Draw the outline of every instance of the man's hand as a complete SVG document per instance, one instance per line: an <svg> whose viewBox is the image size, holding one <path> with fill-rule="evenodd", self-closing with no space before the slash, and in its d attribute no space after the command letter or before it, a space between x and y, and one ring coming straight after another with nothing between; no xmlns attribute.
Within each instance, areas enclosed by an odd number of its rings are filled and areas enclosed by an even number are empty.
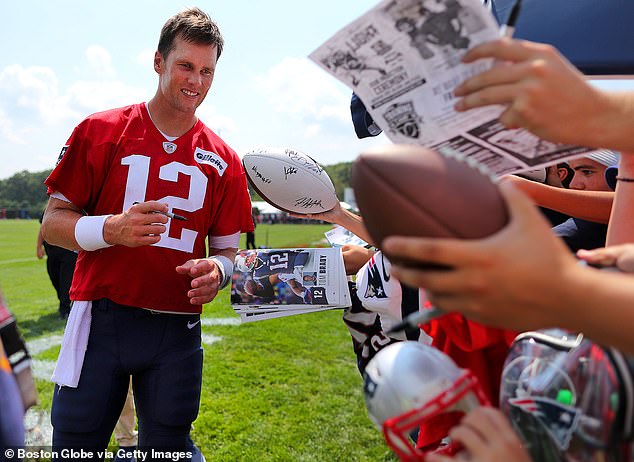
<svg viewBox="0 0 634 462"><path fill-rule="evenodd" d="M305 219L320 220L344 227L345 228L369 244L373 244L372 240L367 231L361 217L343 208L338 201L334 208L326 212L307 214L301 214L291 213L288 215L298 218Z"/></svg>
<svg viewBox="0 0 634 462"><path fill-rule="evenodd" d="M192 305L203 305L210 302L217 296L222 279L222 274L215 261L208 258L196 259L189 260L182 265L176 267L176 272L181 275L188 275L192 278L191 283L191 290L189 290L187 295Z"/></svg>
<svg viewBox="0 0 634 462"><path fill-rule="evenodd" d="M36 255L38 259L40 259L44 258L45 254L45 250L43 244L43 240L41 226L38 234L36 248Z"/></svg>
<svg viewBox="0 0 634 462"><path fill-rule="evenodd" d="M615 267L624 272L630 273L634 273L634 244L623 244L621 245L609 246L604 248L600 248L591 250L580 250L576 253L578 257L590 264L603 267Z"/></svg>
<svg viewBox="0 0 634 462"><path fill-rule="evenodd" d="M614 101L608 95L590 85L582 74L553 47L549 45L504 38L473 47L462 60L467 64L484 58L493 58L498 64L492 68L468 79L455 89L454 94L461 98L456 105L456 110L463 111L478 107L499 104L507 107L500 117L500 121L509 128L524 128L541 138L555 142L601 147L596 132L602 126L604 130L612 127L602 118L604 114L620 112L613 110Z"/></svg>
<svg viewBox="0 0 634 462"><path fill-rule="evenodd" d="M347 275L354 275L365 265L370 258L374 255L375 251L356 245L345 245L341 247L345 269Z"/></svg>
<svg viewBox="0 0 634 462"><path fill-rule="evenodd" d="M319 220L334 224L339 224L343 222L344 218L344 210L341 206L338 201L333 209L324 212L318 213L299 214L297 213L289 213L289 215L296 218L305 219Z"/></svg>
<svg viewBox="0 0 634 462"><path fill-rule="evenodd" d="M103 234L104 239L108 244L117 245L123 245L129 247L136 247L155 244L161 239L160 235L166 231L167 217L161 214L151 212L168 212L168 204L155 201L148 201L131 206L131 207L121 214L114 215L108 218L104 223Z"/></svg>
<svg viewBox="0 0 634 462"><path fill-rule="evenodd" d="M460 424L450 431L450 437L463 445L464 450L452 457L431 454L424 459L429 462L469 461L474 462L505 462L509 461L520 462L531 462L530 456L504 414L497 409L487 406L483 406L470 411L463 419Z"/></svg>

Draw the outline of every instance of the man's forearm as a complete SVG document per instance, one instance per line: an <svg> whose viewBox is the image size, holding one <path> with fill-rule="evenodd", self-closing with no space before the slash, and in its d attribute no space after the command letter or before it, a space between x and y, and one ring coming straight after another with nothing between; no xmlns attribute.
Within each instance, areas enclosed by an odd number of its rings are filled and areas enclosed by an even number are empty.
<svg viewBox="0 0 634 462"><path fill-rule="evenodd" d="M594 146L598 146L619 151L623 153L634 153L634 138L632 135L634 128L634 91L625 91L621 92L605 92L608 110L603 113L597 113L591 137L596 138Z"/></svg>
<svg viewBox="0 0 634 462"><path fill-rule="evenodd" d="M374 244L364 224L362 217L355 214L344 209L342 209L341 219L339 225L342 226L369 244L374 245Z"/></svg>
<svg viewBox="0 0 634 462"><path fill-rule="evenodd" d="M558 313L558 318L556 322L551 322L552 326L559 326L583 333L595 341L621 350L628 354L634 354L634 338L631 331L631 327L634 323L634 275L616 273L603 271L591 268L580 268L573 282L563 284L561 298L557 298L567 307L563 310L549 310L554 313Z"/></svg>
<svg viewBox="0 0 634 462"><path fill-rule="evenodd" d="M504 177L503 181L509 181L533 200L536 205L547 208L581 219L607 224L609 220L614 197L614 193L609 191L598 191L576 190L557 187L513 176Z"/></svg>
<svg viewBox="0 0 634 462"><path fill-rule="evenodd" d="M42 238L50 244L54 245L75 251L82 250L76 239L74 231L77 222L82 216L81 212L66 208L56 208L48 207L44 215L41 228ZM53 202L55 199L51 199Z"/></svg>

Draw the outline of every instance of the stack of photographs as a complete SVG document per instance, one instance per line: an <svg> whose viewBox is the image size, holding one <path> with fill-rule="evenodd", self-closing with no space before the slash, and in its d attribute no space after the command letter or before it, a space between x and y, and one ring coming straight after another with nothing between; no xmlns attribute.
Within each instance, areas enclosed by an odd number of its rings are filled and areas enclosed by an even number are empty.
<svg viewBox="0 0 634 462"><path fill-rule="evenodd" d="M344 308L350 305L350 295L342 256L340 248L299 248L295 249L262 249L241 251L236 255L231 291L231 303L233 308L240 316L242 322L250 322L287 316Z"/></svg>

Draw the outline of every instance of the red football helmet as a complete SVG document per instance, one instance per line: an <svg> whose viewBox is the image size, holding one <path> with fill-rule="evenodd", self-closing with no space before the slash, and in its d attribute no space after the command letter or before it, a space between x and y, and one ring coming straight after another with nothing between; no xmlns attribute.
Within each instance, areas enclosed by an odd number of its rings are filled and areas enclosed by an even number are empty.
<svg viewBox="0 0 634 462"><path fill-rule="evenodd" d="M472 409L489 403L476 378L470 371L459 368L447 355L432 347L418 342L405 341L392 344L379 351L366 367L364 374L364 389L366 406L371 419L383 432L388 445L404 461L422 461L430 451L453 455L460 447L447 438L448 431L460 421L463 415Z"/></svg>
<svg viewBox="0 0 634 462"><path fill-rule="evenodd" d="M251 271L255 268L257 261L258 256L256 252L249 252L247 253L238 255L235 260L235 266L238 271L246 273Z"/></svg>

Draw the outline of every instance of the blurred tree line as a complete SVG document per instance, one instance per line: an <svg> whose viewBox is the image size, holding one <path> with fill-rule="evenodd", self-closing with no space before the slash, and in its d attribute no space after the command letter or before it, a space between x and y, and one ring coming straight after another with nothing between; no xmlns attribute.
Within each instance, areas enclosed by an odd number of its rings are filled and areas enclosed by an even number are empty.
<svg viewBox="0 0 634 462"><path fill-rule="evenodd" d="M45 170L38 172L31 172L25 171L19 172L8 178L0 180L0 215L9 218L38 218L44 209L48 199L46 186L43 183L52 170Z"/></svg>
<svg viewBox="0 0 634 462"><path fill-rule="evenodd" d="M46 187L43 183L52 170L45 170L38 172L31 172L25 171L19 172L6 179L0 179L0 217L13 218L39 218L46 205L47 200ZM351 186L351 176L352 162L342 162L324 167L335 187L338 197L343 200L344 188ZM254 200L261 200L257 195L253 194Z"/></svg>
<svg viewBox="0 0 634 462"><path fill-rule="evenodd" d="M328 166L324 166L324 168L330 177L336 190L337 195L340 200L344 200L344 189L351 186L351 182L352 162L342 162Z"/></svg>

